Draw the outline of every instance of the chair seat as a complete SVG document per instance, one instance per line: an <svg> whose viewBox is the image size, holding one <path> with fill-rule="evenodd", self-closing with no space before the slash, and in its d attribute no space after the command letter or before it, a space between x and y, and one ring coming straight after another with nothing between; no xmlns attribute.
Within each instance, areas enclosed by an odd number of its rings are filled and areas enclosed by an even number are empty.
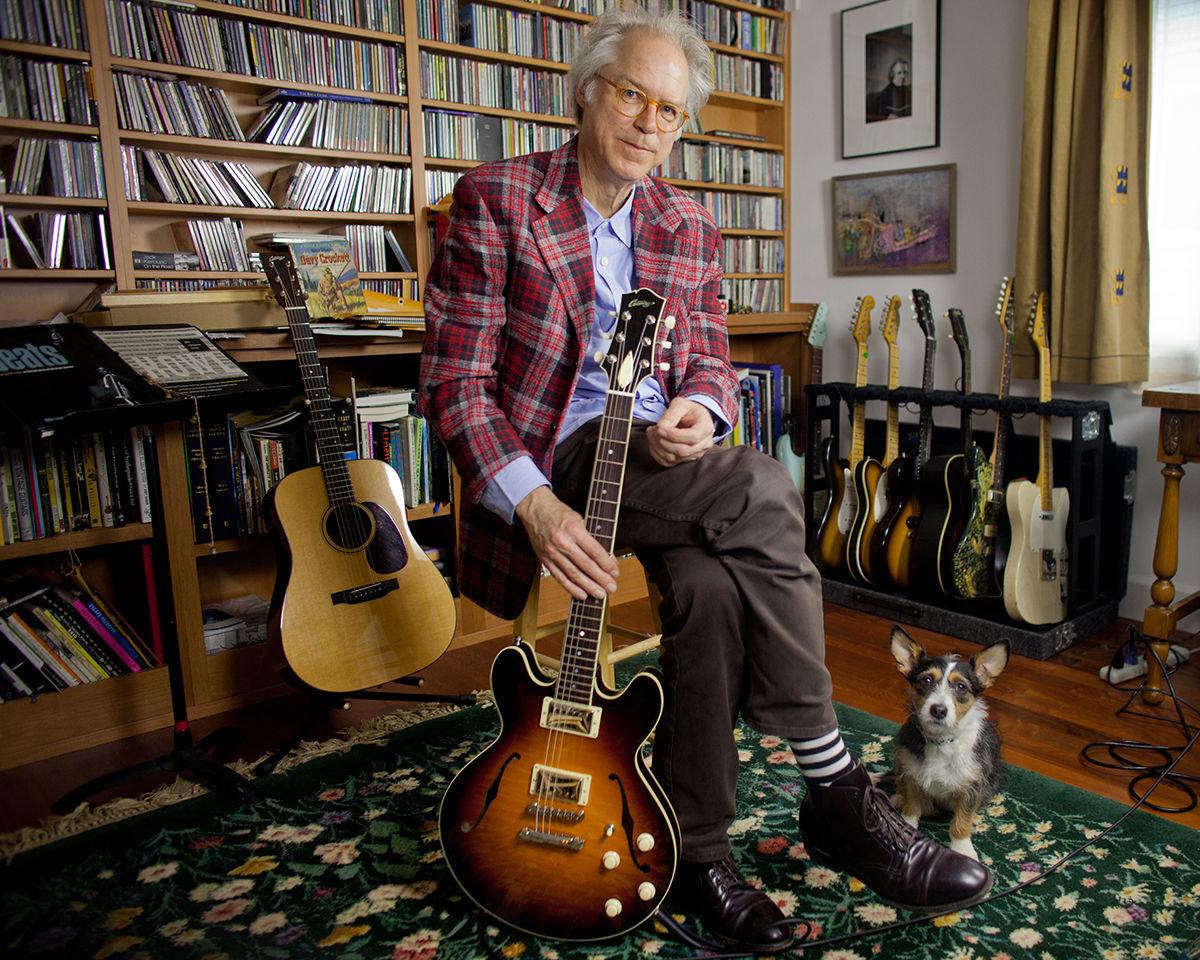
<svg viewBox="0 0 1200 960"><path fill-rule="evenodd" d="M607 605L601 629L597 661L601 679L608 687L615 687L615 665L624 660L657 647L661 640L661 623L659 615L660 594L653 582L647 579L647 590L655 632L650 634L613 624L609 620L610 611ZM542 574L533 584L529 597L521 613L513 622L512 636L529 644L540 666L556 671L560 668L559 660L537 649L538 642L546 637L562 633L566 623L565 618L538 625L538 615L542 581L550 577L543 568ZM614 646L613 636L630 641L621 646Z"/></svg>

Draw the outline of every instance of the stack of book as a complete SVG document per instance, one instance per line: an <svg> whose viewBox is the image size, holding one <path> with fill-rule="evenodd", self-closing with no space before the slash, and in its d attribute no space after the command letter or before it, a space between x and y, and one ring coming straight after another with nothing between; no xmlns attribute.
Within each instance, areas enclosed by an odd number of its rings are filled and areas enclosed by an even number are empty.
<svg viewBox="0 0 1200 960"><path fill-rule="evenodd" d="M403 214L411 212L411 171L409 167L361 164L348 164L336 167L301 162L279 169L273 178L270 195L282 209L344 211Z"/></svg>
<svg viewBox="0 0 1200 960"><path fill-rule="evenodd" d="M82 51L87 49L83 7L77 0L43 0L37 3L8 1L0 4L0 38Z"/></svg>
<svg viewBox="0 0 1200 960"><path fill-rule="evenodd" d="M31 119L52 122L92 125L96 123L94 104L90 96L89 77L85 66L54 61L34 61L19 56L0 56L0 116Z"/></svg>
<svg viewBox="0 0 1200 960"><path fill-rule="evenodd" d="M4 587L0 616L0 700L9 700L51 692L156 666L156 661L136 632L97 594L59 585L26 580Z"/></svg>
<svg viewBox="0 0 1200 960"><path fill-rule="evenodd" d="M286 89L274 89L261 96L258 103L267 107L246 134L248 140L264 143L400 155L409 153L408 112L402 106L377 103L366 98Z"/></svg>
<svg viewBox="0 0 1200 960"><path fill-rule="evenodd" d="M146 428L136 427L40 437L29 431L12 430L0 436L0 532L4 543L37 540L63 532L102 527L117 527L136 522L152 521L147 464L149 433Z"/></svg>
<svg viewBox="0 0 1200 960"><path fill-rule="evenodd" d="M22 137L17 140L9 180L9 191L14 194L33 195L48 193L53 196L104 198L104 186L99 142L92 140L74 140ZM49 191L45 189L47 158L50 177Z"/></svg>
<svg viewBox="0 0 1200 960"><path fill-rule="evenodd" d="M22 217L12 213L6 215L11 241L19 241L19 245L10 242L10 253L14 264L24 261L24 265L38 269L72 268L77 269L112 270L109 250L107 216L104 212L78 212L44 211Z"/></svg>
<svg viewBox="0 0 1200 960"><path fill-rule="evenodd" d="M127 198L133 200L160 200L172 203L238 207L247 206L265 209L273 209L274 203L243 162L229 160L214 161L123 144L122 151Z"/></svg>
<svg viewBox="0 0 1200 960"><path fill-rule="evenodd" d="M246 139L224 89L197 81L178 79L170 75L125 69L113 72L118 122L122 129L161 134L241 141Z"/></svg>
<svg viewBox="0 0 1200 960"><path fill-rule="evenodd" d="M227 218L217 220L191 220L172 223L172 232L177 244L182 251L192 251L198 256L200 269L211 271L226 271L249 272L253 269L247 249L241 220Z"/></svg>

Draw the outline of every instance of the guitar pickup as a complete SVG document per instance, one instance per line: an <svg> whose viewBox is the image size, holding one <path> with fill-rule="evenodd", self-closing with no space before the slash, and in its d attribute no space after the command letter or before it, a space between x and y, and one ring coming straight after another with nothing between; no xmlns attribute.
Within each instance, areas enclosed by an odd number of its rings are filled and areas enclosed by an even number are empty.
<svg viewBox="0 0 1200 960"><path fill-rule="evenodd" d="M564 801L582 806L587 804L592 776L554 767L538 763L534 765L530 785L530 795L550 801Z"/></svg>
<svg viewBox="0 0 1200 960"><path fill-rule="evenodd" d="M598 737L602 712L601 707L578 704L549 697L545 697L542 704L540 724L545 729L596 739Z"/></svg>
<svg viewBox="0 0 1200 960"><path fill-rule="evenodd" d="M398 581L394 578L352 588L331 593L331 599L334 604L356 604L376 599L398 589Z"/></svg>

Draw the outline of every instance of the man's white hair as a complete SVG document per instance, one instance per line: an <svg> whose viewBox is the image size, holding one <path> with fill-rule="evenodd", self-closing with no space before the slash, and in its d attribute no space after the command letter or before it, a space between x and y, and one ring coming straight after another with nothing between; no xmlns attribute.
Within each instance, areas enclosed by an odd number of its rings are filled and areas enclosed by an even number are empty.
<svg viewBox="0 0 1200 960"><path fill-rule="evenodd" d="M616 61L618 48L628 33L639 31L663 37L674 42L685 56L689 70L689 87L685 109L693 117L707 101L714 87L711 54L696 24L677 12L651 13L643 8L635 6L621 9L611 9L598 16L586 30L581 46L570 67L568 82L571 90L580 92L584 100L592 103L598 75ZM582 119L582 106L573 98L575 119L578 124Z"/></svg>

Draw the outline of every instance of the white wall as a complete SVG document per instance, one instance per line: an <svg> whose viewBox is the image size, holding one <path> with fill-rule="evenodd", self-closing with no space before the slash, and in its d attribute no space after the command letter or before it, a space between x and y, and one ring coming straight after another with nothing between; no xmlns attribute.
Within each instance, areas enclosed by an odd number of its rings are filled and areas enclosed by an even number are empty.
<svg viewBox="0 0 1200 960"><path fill-rule="evenodd" d="M831 325L824 355L825 380L851 380L855 374L848 327L856 297L869 292L878 303L895 292L906 302L901 331L901 383L913 385L921 382L923 341L907 307L911 288L917 285L929 292L938 320L950 305L964 309L973 355L973 387L981 392L993 389L998 377L999 338L993 312L1001 278L1014 270L1022 118L1025 4L990 0L941 0L940 147L841 160L840 12L862 0L799 0L791 27L792 179L790 289L794 302L828 302ZM957 271L953 274L835 278L832 274L831 177L850 174L942 164L957 163ZM1148 601L1162 481L1155 455L1159 411L1141 407L1139 393L1122 387L1100 388L1056 385L1056 397L1105 400L1111 404L1116 442L1139 447L1139 468L1128 590L1120 613L1139 620ZM1181 488L1179 596L1198 588L1200 579L1200 469L1193 465ZM947 338L939 343L936 380L939 387L950 388L958 376L957 352ZM886 352L875 338L870 363L871 382L886 382ZM1014 391L1036 392L1035 381L1014 381Z"/></svg>

